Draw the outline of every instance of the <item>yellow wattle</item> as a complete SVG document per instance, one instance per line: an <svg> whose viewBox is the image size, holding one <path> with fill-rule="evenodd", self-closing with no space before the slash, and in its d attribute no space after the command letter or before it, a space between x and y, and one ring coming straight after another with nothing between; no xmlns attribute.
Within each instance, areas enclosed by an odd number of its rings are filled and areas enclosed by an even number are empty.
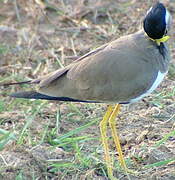
<svg viewBox="0 0 175 180"><path fill-rule="evenodd" d="M161 42L165 42L171 37L167 35L166 35L164 36L163 37L159 39L155 39L149 38L151 40L156 42L159 47Z"/></svg>

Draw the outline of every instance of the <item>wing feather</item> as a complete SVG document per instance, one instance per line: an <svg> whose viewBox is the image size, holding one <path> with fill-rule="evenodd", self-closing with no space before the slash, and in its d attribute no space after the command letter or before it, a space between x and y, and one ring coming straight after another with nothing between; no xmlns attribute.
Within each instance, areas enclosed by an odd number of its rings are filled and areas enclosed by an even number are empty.
<svg viewBox="0 0 175 180"><path fill-rule="evenodd" d="M75 67L77 63L78 63L86 58L88 58L100 52L106 47L109 45L107 44L104 45L82 56L76 60L71 64L67 66L64 68L58 70L48 75L41 79L40 83L39 87L40 85L40 88L46 87L50 84L52 83L59 78L67 74L68 71L73 67Z"/></svg>

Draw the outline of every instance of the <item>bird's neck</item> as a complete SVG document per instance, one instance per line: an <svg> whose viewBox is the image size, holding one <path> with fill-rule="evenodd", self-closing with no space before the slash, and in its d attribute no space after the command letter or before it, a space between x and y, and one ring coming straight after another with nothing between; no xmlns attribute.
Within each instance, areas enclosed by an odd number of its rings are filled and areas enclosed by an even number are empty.
<svg viewBox="0 0 175 180"><path fill-rule="evenodd" d="M151 38L147 35L149 39L155 42L156 42L157 45L160 46L160 44L165 42L169 40L170 36L166 35L165 34L162 38L158 39L153 39Z"/></svg>

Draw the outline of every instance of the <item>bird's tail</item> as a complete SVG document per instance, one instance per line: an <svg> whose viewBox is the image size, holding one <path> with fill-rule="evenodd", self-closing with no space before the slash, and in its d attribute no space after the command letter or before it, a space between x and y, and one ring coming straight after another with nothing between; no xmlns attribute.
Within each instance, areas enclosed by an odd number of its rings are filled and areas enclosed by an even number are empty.
<svg viewBox="0 0 175 180"><path fill-rule="evenodd" d="M10 94L10 97L17 98L34 99L52 100L59 101L77 102L81 102L94 103L99 103L95 101L89 101L76 99L68 97L56 97L47 95L34 91L25 91L23 92L18 92ZM13 85L30 84L39 84L41 80L42 79L35 79L37 80L32 80L20 82L16 82L0 84L0 86L9 86Z"/></svg>
<svg viewBox="0 0 175 180"><path fill-rule="evenodd" d="M19 92L10 94L10 97L19 98L35 99L40 99L38 97L40 96L37 95L38 93L34 91L27 91L25 92ZM10 85L12 85L11 83Z"/></svg>
<svg viewBox="0 0 175 180"><path fill-rule="evenodd" d="M33 81L30 80L28 81L17 82L5 83L0 83L0 86L5 86L18 85L25 84L29 84Z"/></svg>
<svg viewBox="0 0 175 180"><path fill-rule="evenodd" d="M23 92L19 92L13 93L9 96L11 97L18 98L33 99L38 99L53 100L58 100L58 98L56 97L49 96L39 93L35 91L25 91Z"/></svg>
<svg viewBox="0 0 175 180"><path fill-rule="evenodd" d="M0 83L0 86L8 86L15 85L28 84L36 84L40 83L41 79L33 79L35 80L30 80L26 81L16 82L4 83Z"/></svg>
<svg viewBox="0 0 175 180"><path fill-rule="evenodd" d="M96 101L89 101L76 99L68 97L58 97L50 96L43 94L40 93L35 91L27 91L25 92L21 92L13 93L9 96L11 97L18 98L33 99L37 99L50 100L60 101L73 102L77 102L92 103L100 103Z"/></svg>

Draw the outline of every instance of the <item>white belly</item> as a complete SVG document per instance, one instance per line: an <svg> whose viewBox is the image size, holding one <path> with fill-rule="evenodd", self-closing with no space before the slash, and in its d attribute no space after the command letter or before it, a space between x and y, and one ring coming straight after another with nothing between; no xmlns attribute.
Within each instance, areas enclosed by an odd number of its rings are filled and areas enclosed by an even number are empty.
<svg viewBox="0 0 175 180"><path fill-rule="evenodd" d="M148 90L143 94L137 97L130 100L130 103L133 103L139 100L153 92L158 86L160 84L167 73L161 73L159 70L157 77L155 81L152 85L149 90Z"/></svg>

